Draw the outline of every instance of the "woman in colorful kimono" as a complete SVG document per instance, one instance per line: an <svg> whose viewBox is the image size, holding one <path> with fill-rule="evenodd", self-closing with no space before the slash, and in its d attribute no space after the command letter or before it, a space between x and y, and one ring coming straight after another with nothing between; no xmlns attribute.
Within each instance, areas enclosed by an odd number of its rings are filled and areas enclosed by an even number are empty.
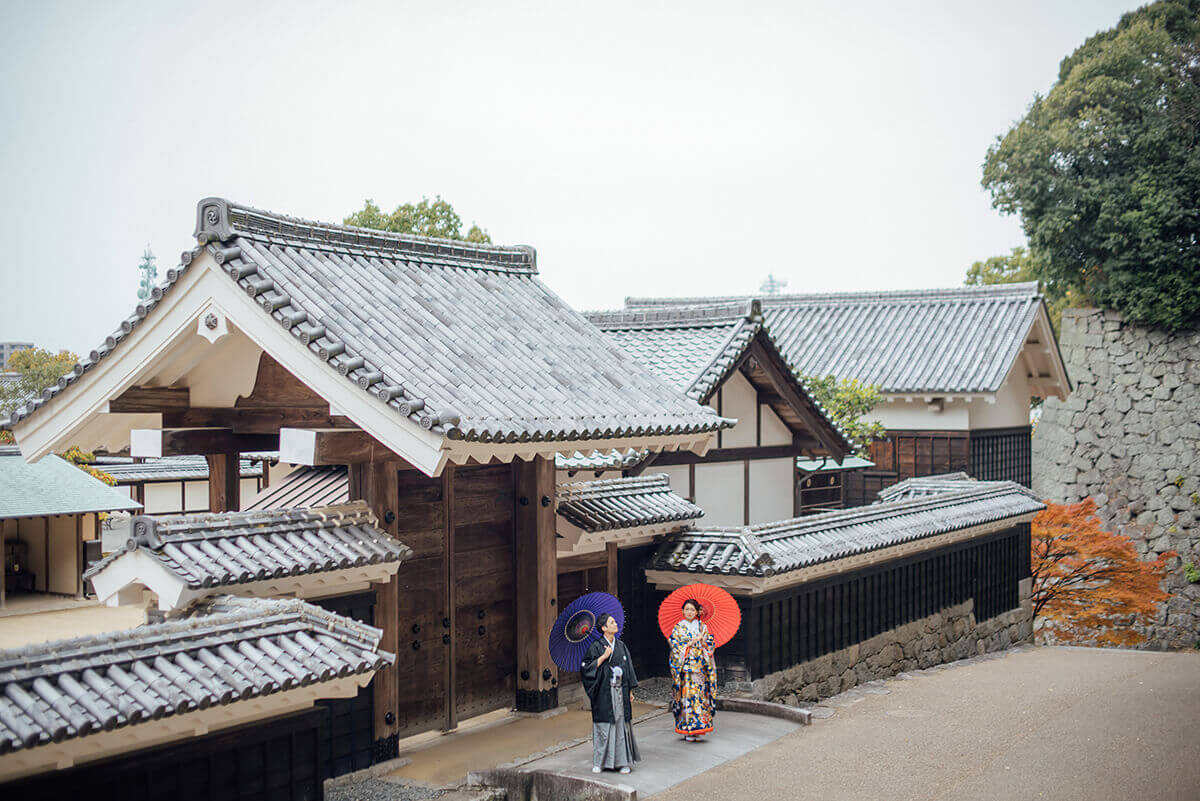
<svg viewBox="0 0 1200 801"><path fill-rule="evenodd" d="M690 599L683 603L684 619L676 624L669 639L673 697L671 708L675 719L675 731L689 741L696 741L713 730L715 709L716 673L714 654L715 646L714 638L699 617L701 607L697 601Z"/></svg>
<svg viewBox="0 0 1200 801"><path fill-rule="evenodd" d="M616 637L619 625L611 615L600 614L595 624L604 636L592 643L581 666L581 679L591 702L593 725L593 772L598 773L605 769L616 769L623 774L631 773L632 763L641 759L632 730L632 689L638 686L630 654L624 643Z"/></svg>

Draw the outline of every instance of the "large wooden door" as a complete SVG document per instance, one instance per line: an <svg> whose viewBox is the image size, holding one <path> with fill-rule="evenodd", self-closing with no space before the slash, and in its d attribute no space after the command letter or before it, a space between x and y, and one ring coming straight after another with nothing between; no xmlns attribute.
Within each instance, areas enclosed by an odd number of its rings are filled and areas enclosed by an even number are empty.
<svg viewBox="0 0 1200 801"><path fill-rule="evenodd" d="M464 468L447 467L443 477L431 479L409 470L399 473L398 538L415 552L398 570L399 642L397 650L398 702L398 728L401 737L428 730L454 728L461 719L514 704L515 644L513 533L514 506L512 468L507 465Z"/></svg>
<svg viewBox="0 0 1200 801"><path fill-rule="evenodd" d="M455 562L455 581L452 590L455 613L455 655L454 697L455 715L459 720L500 708L511 707L514 701L515 645L513 525L514 509L512 468L506 465L457 470L455 485L455 517L453 551Z"/></svg>

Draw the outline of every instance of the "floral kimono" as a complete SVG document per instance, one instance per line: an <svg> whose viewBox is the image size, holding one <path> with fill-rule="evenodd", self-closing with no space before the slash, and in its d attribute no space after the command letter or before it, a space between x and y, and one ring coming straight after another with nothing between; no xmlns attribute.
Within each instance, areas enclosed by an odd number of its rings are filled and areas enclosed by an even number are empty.
<svg viewBox="0 0 1200 801"><path fill-rule="evenodd" d="M674 627L669 642L673 697L671 709L675 719L675 731L681 735L698 736L712 732L715 709L716 673L714 654L715 642L704 623L697 620L693 626L682 620ZM701 646L692 644L697 635L696 625Z"/></svg>

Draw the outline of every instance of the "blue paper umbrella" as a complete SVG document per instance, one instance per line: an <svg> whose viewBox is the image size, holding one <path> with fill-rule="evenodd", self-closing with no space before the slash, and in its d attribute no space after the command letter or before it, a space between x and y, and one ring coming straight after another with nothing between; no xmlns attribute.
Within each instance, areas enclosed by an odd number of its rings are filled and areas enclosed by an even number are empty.
<svg viewBox="0 0 1200 801"><path fill-rule="evenodd" d="M592 640L602 637L596 625L597 618L604 613L612 615L618 624L618 637L624 627L624 612L618 599L610 594L602 592L593 592L584 595L569 604L558 616L549 634L549 648L552 659L559 668L565 671L578 672Z"/></svg>

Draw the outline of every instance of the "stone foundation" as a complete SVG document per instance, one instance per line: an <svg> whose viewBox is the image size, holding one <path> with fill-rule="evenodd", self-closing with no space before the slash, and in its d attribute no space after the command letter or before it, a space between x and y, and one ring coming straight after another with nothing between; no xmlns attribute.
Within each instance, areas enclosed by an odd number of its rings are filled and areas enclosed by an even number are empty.
<svg viewBox="0 0 1200 801"><path fill-rule="evenodd" d="M1149 627L1137 627L1147 638L1141 647L1153 649L1194 647L1200 639L1200 584L1188 583L1184 564L1200 565L1200 330L1168 332L1125 323L1117 313L1092 309L1067 309L1062 316L1061 350L1074 390L1066 402L1048 398L1031 443L1035 492L1056 503L1074 503L1091 496L1105 529L1131 538L1143 559L1152 559L1169 550L1180 556L1168 562L1171 571L1162 586L1172 594Z"/></svg>
<svg viewBox="0 0 1200 801"><path fill-rule="evenodd" d="M895 628L857 644L761 678L752 683L751 695L759 699L792 705L811 703L836 695L859 684L890 677L902 672L925 668L1032 641L1032 611L1029 599L1031 579L1021 581L1021 606L978 624L973 613L974 600L947 608L936 614Z"/></svg>

